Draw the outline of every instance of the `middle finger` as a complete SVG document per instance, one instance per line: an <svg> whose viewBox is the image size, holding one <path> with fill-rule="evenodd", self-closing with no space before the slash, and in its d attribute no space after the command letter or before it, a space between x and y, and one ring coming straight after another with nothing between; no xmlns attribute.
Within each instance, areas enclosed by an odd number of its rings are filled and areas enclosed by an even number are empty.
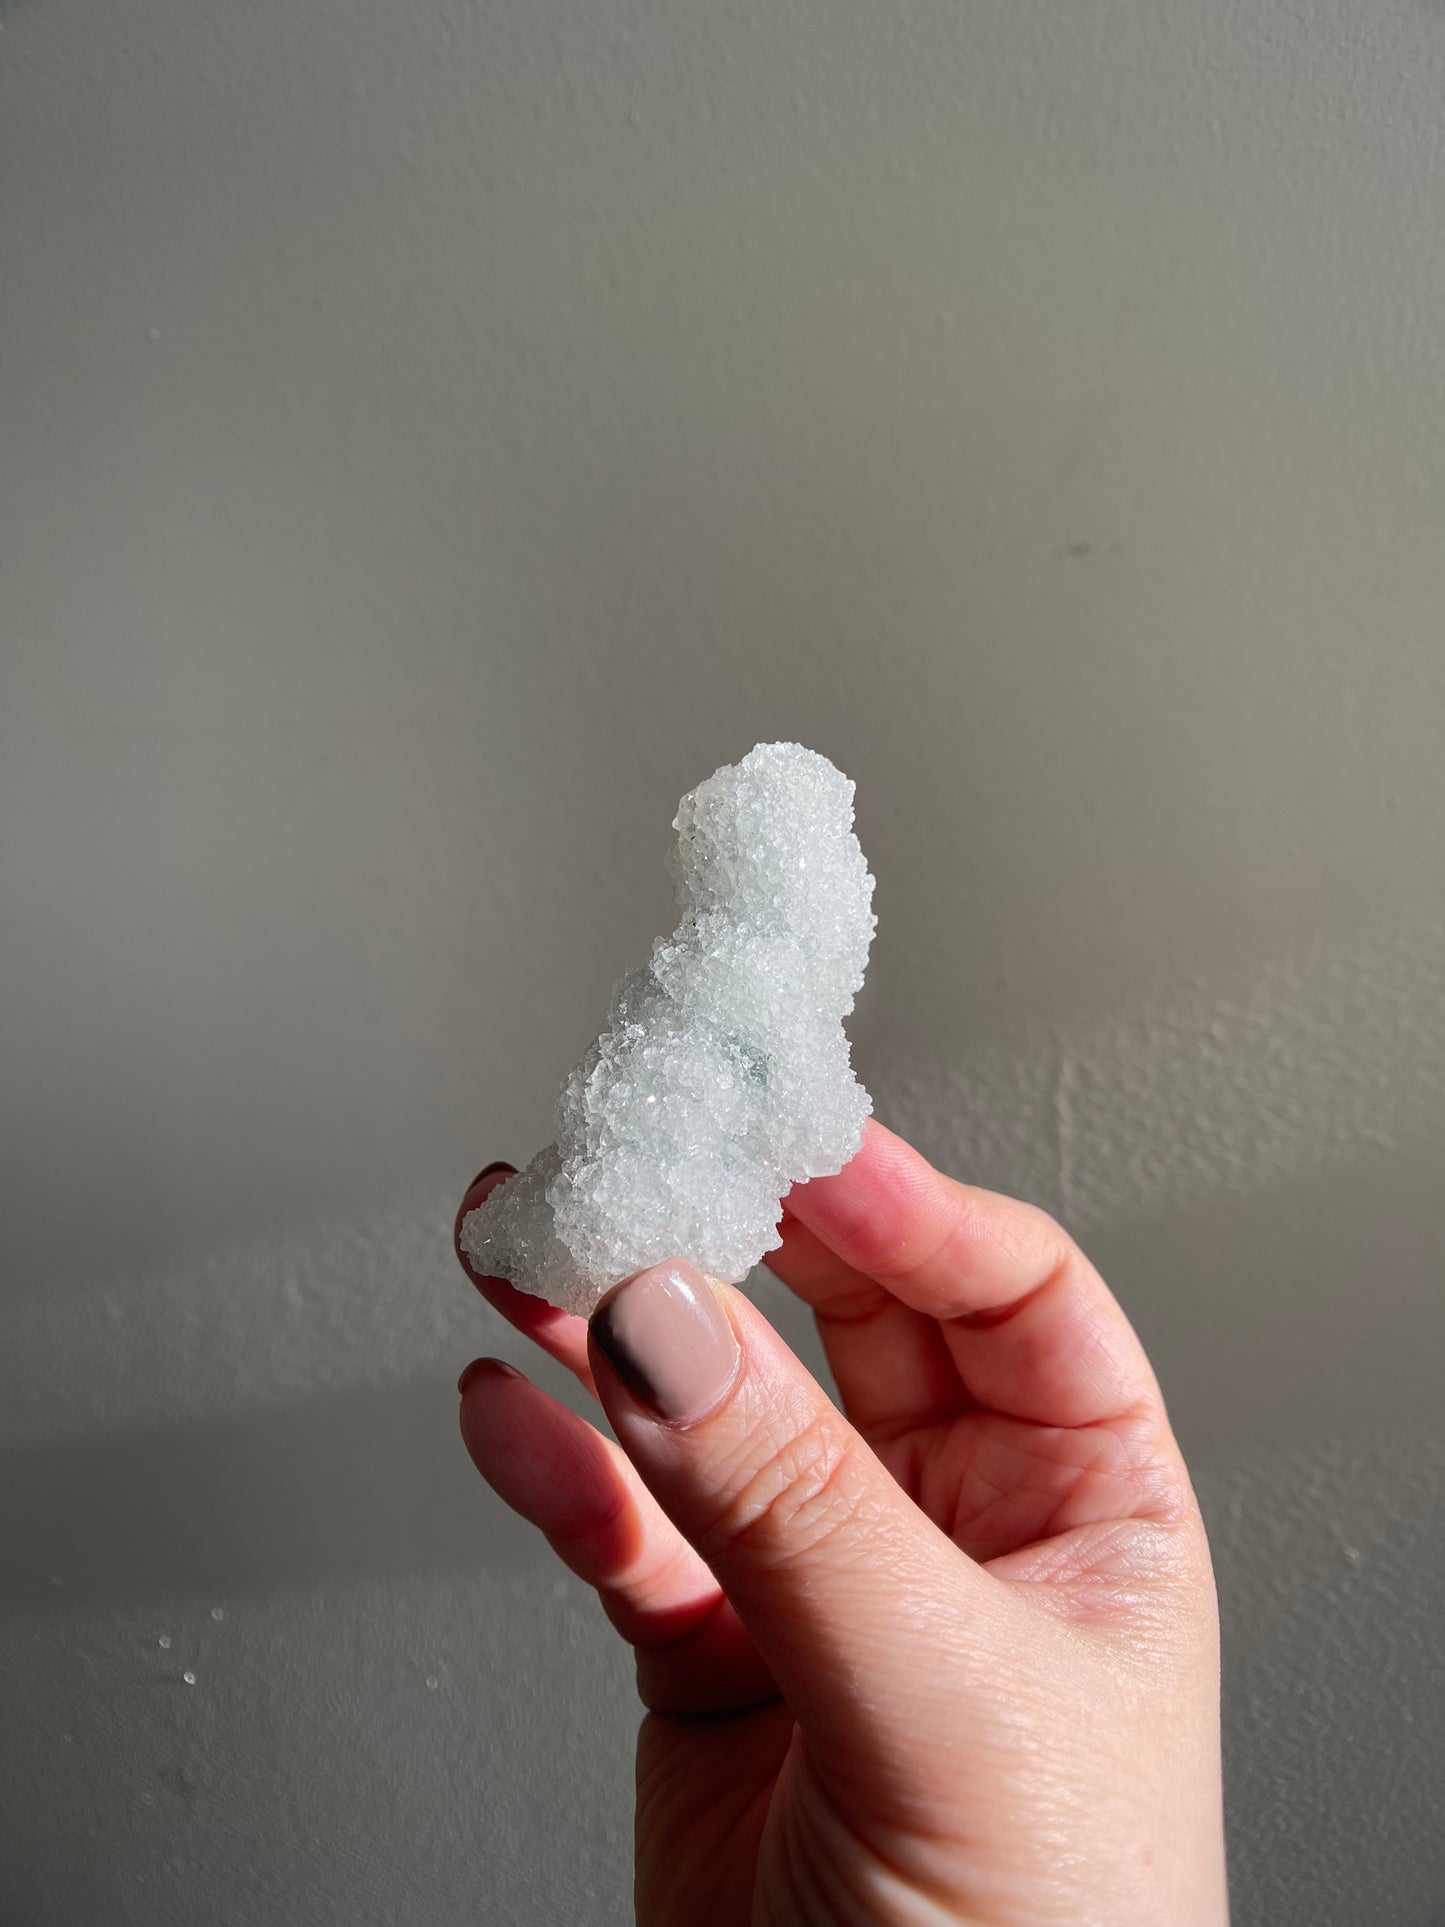
<svg viewBox="0 0 1445 1927"><path fill-rule="evenodd" d="M483 1358L469 1367L461 1379L461 1431L475 1466L500 1498L541 1531L565 1565L595 1589L613 1626L636 1649L639 1693L650 1710L692 1714L736 1711L776 1697L776 1683L711 1571L669 1520L622 1450L579 1416L502 1362Z"/></svg>

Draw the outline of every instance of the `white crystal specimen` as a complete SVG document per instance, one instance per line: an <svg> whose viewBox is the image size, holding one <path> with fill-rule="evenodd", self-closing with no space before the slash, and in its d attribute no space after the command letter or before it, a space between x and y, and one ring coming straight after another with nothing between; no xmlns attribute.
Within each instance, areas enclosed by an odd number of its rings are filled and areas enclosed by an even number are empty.
<svg viewBox="0 0 1445 1927"><path fill-rule="evenodd" d="M871 1100L853 1075L843 1022L861 985L876 919L870 908L874 882L852 829L854 785L824 757L795 743L768 743L716 772L680 802L668 862L681 912L675 932L655 940L648 963L616 984L604 1029L562 1086L555 1114L556 1140L464 1219L460 1240L475 1268L585 1315L612 1285L648 1264L682 1255L717 1277L739 1282L777 1240L780 1201L794 1182L838 1171L859 1148Z"/></svg>

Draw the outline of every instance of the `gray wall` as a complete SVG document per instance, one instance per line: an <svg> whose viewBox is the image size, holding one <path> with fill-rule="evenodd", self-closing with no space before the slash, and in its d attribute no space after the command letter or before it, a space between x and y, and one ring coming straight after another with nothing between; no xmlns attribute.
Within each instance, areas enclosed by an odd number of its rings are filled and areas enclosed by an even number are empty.
<svg viewBox="0 0 1445 1927"><path fill-rule="evenodd" d="M525 1356L453 1269L450 1210L477 1166L544 1140L554 1085L671 906L661 860L677 794L760 738L799 737L852 774L882 922L854 1036L881 1113L953 1170L1058 1210L1103 1264L1154 1353L1208 1508L1225 1595L1233 1876L1245 1927L1422 1927L1445 1920L1441 1472L1445 611L1445 9L1438 1L914 0L891 6L658 1L0 0L0 850L3 854L3 1270L0 1274L0 1923L225 1927L625 1920L632 1724L630 1669L593 1604L474 1480L455 1437L454 1374L478 1350Z"/></svg>

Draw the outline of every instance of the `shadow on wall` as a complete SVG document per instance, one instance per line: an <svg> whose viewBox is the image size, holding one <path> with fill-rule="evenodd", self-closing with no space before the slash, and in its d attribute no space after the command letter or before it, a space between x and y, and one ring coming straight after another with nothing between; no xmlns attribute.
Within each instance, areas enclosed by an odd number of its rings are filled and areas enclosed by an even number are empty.
<svg viewBox="0 0 1445 1927"><path fill-rule="evenodd" d="M44 1612L82 1600L111 1603L181 1593L249 1598L355 1578L510 1569L547 1557L535 1535L477 1479L458 1437L453 1376L416 1361L389 1385L316 1392L229 1415L148 1424L137 1414L129 1428L32 1444L0 1458L0 1603ZM1350 1160L1345 1182L1338 1167L1273 1183L1248 1197L1227 1194L1096 1225L1083 1241L1120 1294L1159 1367L1175 1423L1197 1476L1221 1476L1261 1454L1314 1448L1360 1429L1345 1418L1361 1379L1389 1391L1399 1430L1418 1435L1436 1409L1438 1298L1431 1257L1438 1195L1438 1141L1430 1138ZM824 1373L806 1308L761 1272L753 1295L813 1371ZM1396 1226L1396 1265L1417 1245L1415 1276L1396 1278L1393 1318L1375 1319L1369 1293L1376 1225ZM579 1410L590 1402L543 1359L526 1367ZM148 1381L188 1367L189 1354L157 1352L144 1361ZM463 1333L444 1349L495 1349L499 1333ZM366 1331L369 1295L357 1293L349 1321L353 1333ZM1229 1449L1218 1446L1221 1404L1234 1415ZM332 1302L325 1276L307 1282L322 1309ZM395 1299L379 1297L377 1318L395 1320ZM974 1170L986 1183L1012 1174Z"/></svg>
<svg viewBox="0 0 1445 1927"><path fill-rule="evenodd" d="M0 1603L38 1611L86 1601L109 1604L172 1593L254 1597L343 1579L518 1566L540 1545L533 1530L492 1496L469 1464L458 1434L453 1384L429 1379L321 1398L301 1407L258 1412L234 1419L64 1442L9 1455L0 1466L0 1542L7 1548Z"/></svg>
<svg viewBox="0 0 1445 1927"><path fill-rule="evenodd" d="M113 1605L180 1594L251 1599L358 1580L557 1567L539 1534L495 1497L473 1469L459 1435L455 1383L449 1371L414 1375L392 1385L313 1394L304 1402L38 1444L0 1457L0 1611L63 1612L78 1603ZM455 1357L512 1350L533 1381L608 1433L607 1421L570 1375L539 1354L515 1351L499 1319L489 1312L489 1331L457 1344ZM784 1339L831 1392L831 1380L808 1308L765 1273L756 1294Z"/></svg>
<svg viewBox="0 0 1445 1927"><path fill-rule="evenodd" d="M1438 1827L1438 1761L1445 1731L1436 1604L1445 1549L1445 1442L1430 1428L1392 1435L1371 1428L1325 1448L1259 1452L1228 1479L1200 1484L1220 1585L1223 1629L1225 1789L1238 1927L1315 1927L1322 1922L1398 1922L1400 1927L1445 1927L1445 1836ZM1381 1889L1381 1852L1391 1856L1400 1885L1387 1897Z"/></svg>

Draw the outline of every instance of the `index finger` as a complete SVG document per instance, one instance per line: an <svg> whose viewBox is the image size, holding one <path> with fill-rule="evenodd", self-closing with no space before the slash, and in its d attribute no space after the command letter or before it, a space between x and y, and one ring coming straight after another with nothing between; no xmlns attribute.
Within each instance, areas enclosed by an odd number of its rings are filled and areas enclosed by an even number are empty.
<svg viewBox="0 0 1445 1927"><path fill-rule="evenodd" d="M787 1212L832 1251L846 1268L875 1281L902 1303L937 1320L964 1386L980 1405L1018 1418L1059 1426L1088 1425L1162 1403L1153 1371L1127 1317L1097 1271L1055 1220L1036 1206L949 1178L877 1119L869 1119L860 1150L840 1173L795 1187L786 1200Z"/></svg>
<svg viewBox="0 0 1445 1927"><path fill-rule="evenodd" d="M461 1226L467 1214L481 1205L494 1188L516 1173L516 1168L505 1161L495 1161L484 1168L466 1189L452 1225L454 1249L460 1265L484 1298L512 1325L572 1372L588 1392L597 1393L588 1359L586 1319L552 1306L545 1298L518 1290L508 1280L479 1273L461 1243Z"/></svg>

